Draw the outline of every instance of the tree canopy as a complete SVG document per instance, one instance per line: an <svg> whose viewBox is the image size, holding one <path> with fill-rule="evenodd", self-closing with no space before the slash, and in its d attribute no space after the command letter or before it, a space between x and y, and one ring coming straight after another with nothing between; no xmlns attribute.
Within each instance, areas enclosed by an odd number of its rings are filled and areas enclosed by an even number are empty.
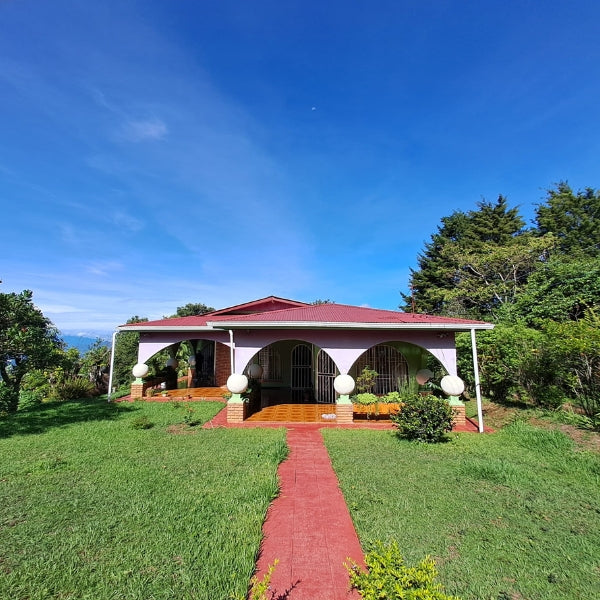
<svg viewBox="0 0 600 600"><path fill-rule="evenodd" d="M518 239L523 234L524 222L516 208L509 208L506 197L499 196L494 203L483 200L477 203L477 209L468 212L456 211L449 216L441 219L442 224L417 258L418 269L411 270L410 283L411 294L402 294L405 303L403 309L420 312L456 316L480 316L490 310L485 306L495 304L486 297L483 306L456 291L461 290L467 294L473 289L472 282L477 279L482 286L489 286L490 278L502 283L505 260L511 266L520 265L515 276L522 277L524 257L528 255L527 244ZM484 257L489 257L490 250L505 247L510 250L498 254L484 266ZM498 290L484 295L493 297ZM499 294L505 296L505 290Z"/></svg>
<svg viewBox="0 0 600 600"><path fill-rule="evenodd" d="M587 257L600 256L600 192L590 188L574 193L570 186L565 182L559 182L555 189L548 190L545 203L537 206L536 215L536 221L537 229L540 235L551 233L557 238L557 252L571 257L580 256Z"/></svg>
<svg viewBox="0 0 600 600"><path fill-rule="evenodd" d="M209 313L214 311L215 309L202 303L188 303L183 306L177 307L176 313L168 318L177 317L198 316Z"/></svg>
<svg viewBox="0 0 600 600"><path fill-rule="evenodd" d="M0 410L14 412L18 409L20 387L24 376L31 370L44 368L59 361L62 344L56 328L33 303L33 294L29 289L19 293L0 293Z"/></svg>

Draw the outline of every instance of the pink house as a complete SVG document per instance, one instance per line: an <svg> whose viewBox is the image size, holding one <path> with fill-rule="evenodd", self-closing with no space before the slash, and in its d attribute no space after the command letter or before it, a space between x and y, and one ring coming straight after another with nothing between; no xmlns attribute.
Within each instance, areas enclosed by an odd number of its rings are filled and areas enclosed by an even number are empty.
<svg viewBox="0 0 600 600"><path fill-rule="evenodd" d="M194 387L226 386L231 375L260 375L262 405L281 402L310 402L337 405L338 422L346 422L353 417L347 394L339 393L335 383L337 375L349 375L354 379L366 364L379 372L375 392L381 395L404 386L418 386L415 376L433 357L448 375L456 375L456 359L455 336L456 332L470 332L473 345L473 358L476 384L478 380L475 331L494 328L492 324L476 321L407 313L331 303L316 305L271 296L265 298L219 310L200 316L173 318L121 326L116 331L136 331L140 333L137 374L143 373L142 364L162 349L170 348L173 357L180 344L188 344ZM238 394L234 393L228 405L229 420L243 420L247 414ZM132 387L132 395L143 395L142 380L138 377ZM483 430L479 385L476 386L479 415L479 428Z"/></svg>

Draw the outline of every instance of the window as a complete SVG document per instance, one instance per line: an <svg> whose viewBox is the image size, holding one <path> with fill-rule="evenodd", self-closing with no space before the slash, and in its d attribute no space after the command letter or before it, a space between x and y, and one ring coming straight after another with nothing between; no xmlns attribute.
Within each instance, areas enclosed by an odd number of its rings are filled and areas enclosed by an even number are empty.
<svg viewBox="0 0 600 600"><path fill-rule="evenodd" d="M392 346L383 344L379 344L370 348L357 360L356 367L356 375L359 375L365 366L368 366L379 374L375 381L375 387L373 391L376 394L385 394L389 392L397 390L408 383L408 365L406 360L402 354Z"/></svg>
<svg viewBox="0 0 600 600"><path fill-rule="evenodd" d="M269 345L258 352L258 362L263 369L262 381L282 381L281 368L281 361L279 352L271 345Z"/></svg>

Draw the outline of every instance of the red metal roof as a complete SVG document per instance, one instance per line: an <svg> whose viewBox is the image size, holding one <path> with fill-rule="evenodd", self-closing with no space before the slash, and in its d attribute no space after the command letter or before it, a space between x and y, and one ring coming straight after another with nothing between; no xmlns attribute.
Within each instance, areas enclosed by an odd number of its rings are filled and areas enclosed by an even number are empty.
<svg viewBox="0 0 600 600"><path fill-rule="evenodd" d="M206 319L210 323L217 323L222 321L233 322L247 322L258 323L262 322L281 323L289 322L294 323L356 323L419 324L440 324L449 325L482 324L484 322L461 319L370 308L330 303L332 304L310 305L303 307L285 309L257 314L230 316L226 318L216 317Z"/></svg>
<svg viewBox="0 0 600 600"><path fill-rule="evenodd" d="M306 326L313 324L323 326L329 324L339 326L345 324L351 326L357 324L400 325L430 328L438 325L443 328L451 328L455 324L459 329L471 325L487 326L488 324L481 321L469 320L363 307L333 303L329 304L311 305L273 297L263 299L199 316L177 317L121 326L122 329L132 328L137 330L171 328L203 328L228 324L264 324L283 325L302 324ZM293 305L290 307L273 310L264 310L269 304L273 306ZM258 310L254 313L239 314L252 309L252 305Z"/></svg>

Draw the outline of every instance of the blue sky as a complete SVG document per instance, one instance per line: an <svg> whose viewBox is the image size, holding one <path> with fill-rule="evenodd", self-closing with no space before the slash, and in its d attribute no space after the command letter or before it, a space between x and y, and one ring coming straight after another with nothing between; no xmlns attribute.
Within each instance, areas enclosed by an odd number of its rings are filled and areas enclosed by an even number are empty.
<svg viewBox="0 0 600 600"><path fill-rule="evenodd" d="M107 0L103 2L8 0L0 2L0 168L2 219L0 278L3 292L33 289L35 302L63 332L107 332L133 315L160 318L189 302L202 302L219 308L271 294L306 301L327 297L337 302L396 309L419 251L445 216L502 194L530 220L549 187L564 179L575 189L599 186L600 92L600 2L590 1L349 1Z"/></svg>

